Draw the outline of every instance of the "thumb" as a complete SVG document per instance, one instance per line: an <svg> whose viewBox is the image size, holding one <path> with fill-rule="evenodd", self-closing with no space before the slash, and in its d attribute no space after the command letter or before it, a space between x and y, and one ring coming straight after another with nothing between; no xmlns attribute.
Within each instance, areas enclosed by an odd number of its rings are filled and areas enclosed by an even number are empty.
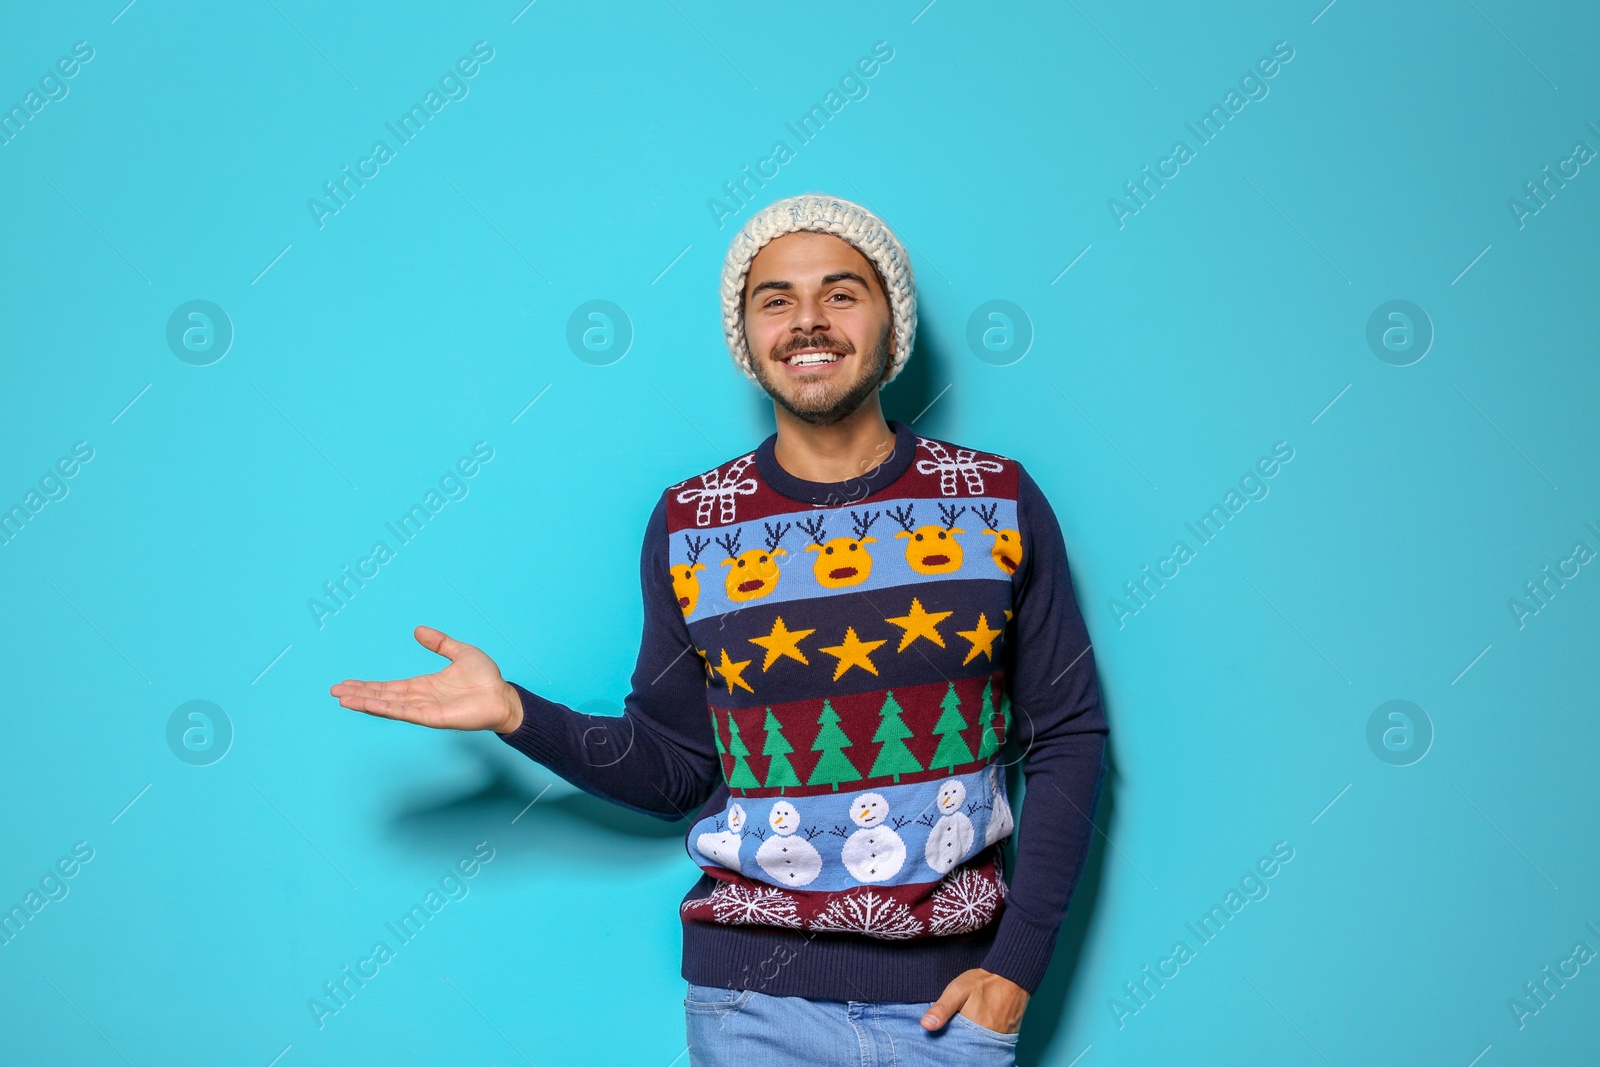
<svg viewBox="0 0 1600 1067"><path fill-rule="evenodd" d="M944 1027L951 1017L956 1014L968 998L968 992L959 977L948 985L938 1000L933 1003L921 1019L921 1025L927 1030L936 1031Z"/></svg>
<svg viewBox="0 0 1600 1067"><path fill-rule="evenodd" d="M419 624L414 631L414 638L426 648L453 661L463 652L471 647L434 628Z"/></svg>

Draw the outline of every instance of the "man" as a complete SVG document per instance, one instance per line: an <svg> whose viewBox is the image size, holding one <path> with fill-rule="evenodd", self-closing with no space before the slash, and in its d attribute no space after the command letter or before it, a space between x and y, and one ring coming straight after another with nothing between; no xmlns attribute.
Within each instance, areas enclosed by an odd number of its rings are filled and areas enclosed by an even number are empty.
<svg viewBox="0 0 1600 1067"><path fill-rule="evenodd" d="M694 818L686 845L703 874L681 904L690 1060L694 1065L920 1063L1011 1064L1026 1002L1041 981L1088 848L1107 731L1089 639L1073 593L1062 535L1050 505L1018 461L924 437L882 415L878 393L906 364L916 323L915 291L906 251L881 219L854 203L818 194L781 200L753 216L731 243L721 279L724 331L736 365L773 398L777 430L755 450L666 489L648 521L641 561L645 614L642 643L622 717L584 716L506 681L484 652L422 625L415 639L452 662L437 674L388 683L346 681L330 689L346 708L438 728L488 730L588 792L665 819ZM1014 827L1003 769L1022 757L1027 784L1010 882L1001 852Z"/></svg>

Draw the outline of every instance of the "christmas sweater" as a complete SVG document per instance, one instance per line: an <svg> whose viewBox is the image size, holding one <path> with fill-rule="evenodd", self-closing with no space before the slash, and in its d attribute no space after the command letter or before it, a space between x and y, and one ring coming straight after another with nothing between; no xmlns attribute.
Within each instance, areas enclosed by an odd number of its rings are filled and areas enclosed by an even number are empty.
<svg viewBox="0 0 1600 1067"><path fill-rule="evenodd" d="M842 483L813 483L788 474L774 459L775 434L749 453L666 489L651 515L640 560L646 613L640 653L622 717L586 716L518 687L525 721L503 740L593 794L666 819L692 818L684 846L703 874L681 903L685 978L693 983L826 999L930 1001L961 971L980 966L1036 990L1087 852L1102 777L1106 725L1088 636L1072 589L1062 537L1049 503L1017 460L922 436L893 420L894 450L870 471ZM1026 784L1010 879L1002 853L1018 824L1007 793L1006 767L1020 761Z"/></svg>

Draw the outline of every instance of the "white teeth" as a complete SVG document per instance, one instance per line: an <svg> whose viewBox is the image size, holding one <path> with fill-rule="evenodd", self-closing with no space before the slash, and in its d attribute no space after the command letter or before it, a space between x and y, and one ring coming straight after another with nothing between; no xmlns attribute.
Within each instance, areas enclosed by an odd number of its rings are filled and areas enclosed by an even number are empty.
<svg viewBox="0 0 1600 1067"><path fill-rule="evenodd" d="M843 357L836 353L826 352L808 352L795 355L785 361L789 366L804 366L835 362Z"/></svg>

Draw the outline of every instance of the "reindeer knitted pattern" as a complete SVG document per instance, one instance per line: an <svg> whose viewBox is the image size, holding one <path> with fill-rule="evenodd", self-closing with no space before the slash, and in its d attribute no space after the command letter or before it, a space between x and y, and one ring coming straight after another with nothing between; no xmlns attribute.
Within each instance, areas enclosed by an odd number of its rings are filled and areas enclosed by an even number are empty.
<svg viewBox="0 0 1600 1067"><path fill-rule="evenodd" d="M896 378L910 355L917 319L915 284L906 250L881 218L853 202L822 194L806 194L777 201L756 213L733 238L726 256L721 282L722 314L726 342L737 367L753 381L758 381L753 371L742 311L745 286L751 262L764 245L775 238L797 231L824 232L844 239L874 263L884 283L891 307L896 350L883 384Z"/></svg>

